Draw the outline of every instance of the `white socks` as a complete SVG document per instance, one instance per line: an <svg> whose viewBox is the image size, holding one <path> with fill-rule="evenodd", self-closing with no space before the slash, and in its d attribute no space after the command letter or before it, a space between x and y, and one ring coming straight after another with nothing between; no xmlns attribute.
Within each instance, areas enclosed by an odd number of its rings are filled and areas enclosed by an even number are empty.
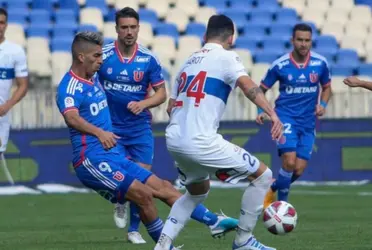
<svg viewBox="0 0 372 250"><path fill-rule="evenodd" d="M208 193L203 195L196 195L198 196L191 195L187 192L179 198L173 205L167 220L166 221L162 232L162 236L165 235L169 237L173 242L178 235L189 220L192 213L197 206L199 204L204 202L208 195ZM172 242L166 240L165 244L162 244L161 248L154 248L157 249L169 249ZM159 242L157 245L163 242Z"/></svg>
<svg viewBox="0 0 372 250"><path fill-rule="evenodd" d="M242 202L241 213L239 221L239 227L235 239L235 243L239 246L247 242L247 240L251 237L253 229L255 228L258 219L262 211L263 207L264 198L271 184L272 178L272 172L268 167L265 172L251 183L247 188L244 193L242 198Z"/></svg>

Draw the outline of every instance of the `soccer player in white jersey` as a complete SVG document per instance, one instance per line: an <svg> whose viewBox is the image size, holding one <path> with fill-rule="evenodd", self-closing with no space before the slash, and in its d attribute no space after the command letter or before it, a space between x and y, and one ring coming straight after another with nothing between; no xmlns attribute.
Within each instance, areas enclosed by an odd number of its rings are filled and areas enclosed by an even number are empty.
<svg viewBox="0 0 372 250"><path fill-rule="evenodd" d="M24 51L22 47L5 39L5 32L7 28L8 12L4 9L0 7L0 138L1 142L0 151L0 155L4 169L7 170L5 159L3 154L6 150L9 135L10 125L10 121L9 112L13 106L21 100L26 94L28 86L28 77L27 60ZM17 88L14 93L10 96L11 87L15 78L17 86ZM14 182L9 174L8 181Z"/></svg>
<svg viewBox="0 0 372 250"><path fill-rule="evenodd" d="M255 239L252 233L263 207L264 197L271 183L272 173L269 168L244 149L225 140L217 131L230 91L238 87L244 92L245 96L265 111L271 119L272 123L271 133L273 140L278 140L282 134L282 125L275 112L266 99L260 88L249 78L237 53L225 50L230 48L233 40L234 28L232 20L224 15L214 15L209 20L205 37L206 43L202 49L192 54L180 71L169 102L170 123L166 129L166 141L168 150L176 161L178 166L181 180L188 191L173 205L155 250L167 250L190 218L191 213L195 207L206 199L210 188L209 178L210 174L216 175L222 182L235 183L241 180L246 180L250 182L242 197L242 204L238 230L232 248L236 250L273 250L274 248L265 246Z"/></svg>

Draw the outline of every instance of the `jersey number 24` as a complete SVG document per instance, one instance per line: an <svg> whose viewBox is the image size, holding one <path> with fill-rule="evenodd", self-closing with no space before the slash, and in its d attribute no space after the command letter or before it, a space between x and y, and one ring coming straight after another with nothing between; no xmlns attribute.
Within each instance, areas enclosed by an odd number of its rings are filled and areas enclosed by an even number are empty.
<svg viewBox="0 0 372 250"><path fill-rule="evenodd" d="M195 98L195 101L194 106L199 108L200 102L205 96L204 90L204 86L206 79L207 72L205 71L201 71L191 79L190 83L187 87L186 91L186 96L191 98ZM180 94L184 89L187 83L188 79L186 72L182 72L180 76L181 83L179 85L178 90L178 94ZM179 102L177 106L182 106L183 102Z"/></svg>

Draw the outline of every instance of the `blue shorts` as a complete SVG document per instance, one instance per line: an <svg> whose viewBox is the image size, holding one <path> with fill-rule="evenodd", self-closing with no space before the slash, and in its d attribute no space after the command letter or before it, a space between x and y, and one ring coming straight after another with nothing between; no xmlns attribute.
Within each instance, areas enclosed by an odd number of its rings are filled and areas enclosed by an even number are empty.
<svg viewBox="0 0 372 250"><path fill-rule="evenodd" d="M316 134L315 129L311 128L305 128L296 124L291 118L285 117L280 117L281 122L282 121L284 129L283 137L277 144L279 156L285 153L290 152L296 152L297 157L308 161L311 156L314 144Z"/></svg>
<svg viewBox="0 0 372 250"><path fill-rule="evenodd" d="M87 158L78 166L75 169L76 174L79 179L85 186L94 190L106 199L114 203L124 203L126 194L131 184L136 180L137 180L145 184L148 179L152 174L151 172L139 166L135 163L118 154L105 154Z"/></svg>
<svg viewBox="0 0 372 250"><path fill-rule="evenodd" d="M125 154L128 158L135 162L147 164L152 165L154 150L154 140L152 132L149 128L143 133L139 135L131 136L124 136L120 135L121 138L118 141L118 148L120 152Z"/></svg>

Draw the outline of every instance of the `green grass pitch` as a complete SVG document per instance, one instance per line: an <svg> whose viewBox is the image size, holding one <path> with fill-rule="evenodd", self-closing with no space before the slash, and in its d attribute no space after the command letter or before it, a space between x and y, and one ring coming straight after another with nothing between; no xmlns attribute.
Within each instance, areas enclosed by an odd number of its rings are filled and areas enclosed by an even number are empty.
<svg viewBox="0 0 372 250"><path fill-rule="evenodd" d="M1 197L0 216L0 249L5 250L25 249L30 250L51 249L55 250L64 249L89 250L87 249L134 250L153 249L154 244L147 235L142 225L141 229L149 244L136 246L126 242L125 230L115 228L112 216L113 206L97 195L93 194L67 194L25 195ZM290 200L297 210L299 218L298 225L295 231L285 236L276 236L272 235L264 229L261 219L255 232L256 237L264 243L282 250L372 250L372 224L370 216L372 204L372 185L355 187L294 187ZM223 239L214 240L205 226L192 221L186 227L177 240L176 244L184 244L183 250L222 250L231 249L234 233L230 233ZM238 216L239 212L241 196L243 191L239 189L212 189L209 197L205 204L214 211L221 209L228 215ZM159 202L158 207L160 215L164 219L168 215L169 209Z"/></svg>

